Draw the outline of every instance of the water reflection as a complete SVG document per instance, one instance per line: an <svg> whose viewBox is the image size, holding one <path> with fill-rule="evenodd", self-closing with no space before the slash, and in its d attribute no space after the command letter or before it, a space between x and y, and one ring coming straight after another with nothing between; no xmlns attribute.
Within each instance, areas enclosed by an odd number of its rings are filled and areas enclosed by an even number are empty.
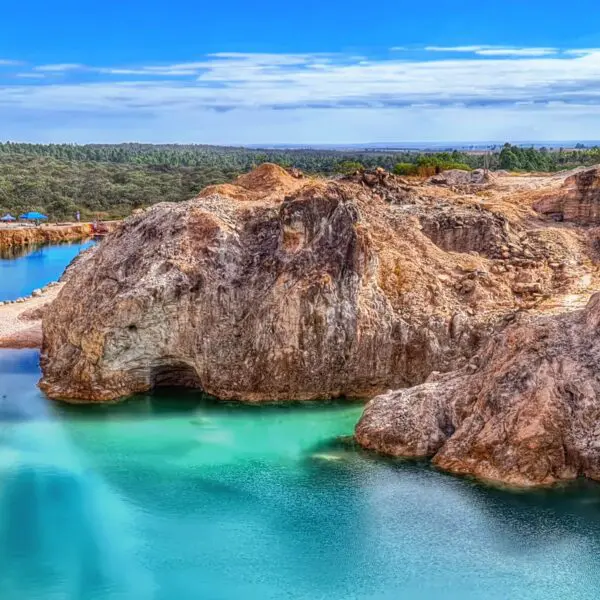
<svg viewBox="0 0 600 600"><path fill-rule="evenodd" d="M40 251L45 245L43 244L31 244L27 245L23 245L4 248L0 248L0 259L7 260L12 260L24 257L35 253Z"/></svg>
<svg viewBox="0 0 600 600"><path fill-rule="evenodd" d="M2 251L0 255L0 301L10 300L29 295L32 291L60 278L64 270L75 256L93 244L93 239L83 242L66 243L54 245L23 246Z"/></svg>
<svg viewBox="0 0 600 600"><path fill-rule="evenodd" d="M38 598L195 600L203 598L276 600L438 598L468 600L596 598L600 579L600 487L588 481L541 492L514 493L443 474L420 462L383 460L358 449L348 437L362 407L342 404L256 407L217 403L193 391L167 390L114 406L76 407L48 405L36 389L36 352L0 353L0 415L4 416L0 446L0 599Z"/></svg>

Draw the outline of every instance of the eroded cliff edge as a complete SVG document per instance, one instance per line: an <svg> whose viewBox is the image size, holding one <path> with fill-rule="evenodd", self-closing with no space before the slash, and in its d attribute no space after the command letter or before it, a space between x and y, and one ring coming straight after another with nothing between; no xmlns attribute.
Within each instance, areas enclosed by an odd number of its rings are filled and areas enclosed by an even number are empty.
<svg viewBox="0 0 600 600"><path fill-rule="evenodd" d="M544 485L583 476L600 480L600 294L595 294L584 310L557 316L525 317L490 340L467 368L447 374L434 374L425 384L376 397L369 403L356 429L357 440L363 446L392 456L431 457L437 466L457 474L467 474L518 486Z"/></svg>
<svg viewBox="0 0 600 600"><path fill-rule="evenodd" d="M508 177L490 186L460 189L404 180L379 171L333 180L314 179L270 165L264 165L230 185L209 187L193 200L178 204L160 204L127 219L119 229L109 235L90 259L80 263L45 316L41 387L50 397L76 401L107 401L165 384L195 386L215 396L250 401L309 399L342 396L372 396L385 390L419 384L433 371L447 371L464 366L494 332L502 329L521 311L537 310L545 303L584 296L593 278L594 244L588 234L543 222L535 216L527 196L540 182Z"/></svg>
<svg viewBox="0 0 600 600"><path fill-rule="evenodd" d="M93 236L94 233L92 224L86 223L81 224L61 225L48 225L37 227L22 227L0 228L0 250L7 250L23 246L64 242L81 240Z"/></svg>
<svg viewBox="0 0 600 600"><path fill-rule="evenodd" d="M362 446L391 456L430 457L437 466L446 470L518 486L545 485L582 476L600 480L600 295L595 294L583 311L563 297L562 310L559 304L549 311L551 303L541 303L539 311L521 312L513 324L491 337L467 367L445 374L433 373L426 382L413 388L389 392L371 400L356 428L356 438ZM559 230L568 235L576 234L589 238L591 263L588 267L589 291L598 290L596 271L597 227L600 210L600 168L593 168L552 176L543 186L535 186L516 194L523 206L531 205L541 215L562 224L545 231L552 235Z"/></svg>

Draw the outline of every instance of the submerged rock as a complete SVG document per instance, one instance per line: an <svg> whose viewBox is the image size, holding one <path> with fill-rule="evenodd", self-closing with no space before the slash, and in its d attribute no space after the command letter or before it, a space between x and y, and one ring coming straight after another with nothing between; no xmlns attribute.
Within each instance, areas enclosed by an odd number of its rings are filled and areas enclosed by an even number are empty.
<svg viewBox="0 0 600 600"><path fill-rule="evenodd" d="M357 440L364 447L393 456L431 457L436 465L451 472L470 475L518 486L542 485L584 476L600 480L600 339L597 334L600 323L600 294L595 294L584 311L552 317L526 318L514 324L492 339L467 367L452 373L432 376L425 384L376 397L369 403L356 429Z"/></svg>

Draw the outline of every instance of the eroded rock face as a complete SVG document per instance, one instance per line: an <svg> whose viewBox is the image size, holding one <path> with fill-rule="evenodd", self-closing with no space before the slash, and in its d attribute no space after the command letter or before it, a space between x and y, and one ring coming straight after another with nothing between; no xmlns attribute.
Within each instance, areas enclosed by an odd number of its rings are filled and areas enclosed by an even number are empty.
<svg viewBox="0 0 600 600"><path fill-rule="evenodd" d="M422 232L417 218L392 205L365 186L349 181L330 182L299 177L272 165L265 165L233 184L208 188L195 200L179 204L160 204L130 218L91 255L80 262L44 319L43 374L42 387L51 397L89 401L110 400L159 385L178 384L199 387L219 397L253 401L319 398L344 395L370 396L392 386L404 386L422 381L432 369L446 370L468 359L501 316L490 309L501 303L512 308L515 297L509 285L489 274L484 259L442 251ZM475 272L487 273L464 290L461 282Z"/></svg>
<svg viewBox="0 0 600 600"><path fill-rule="evenodd" d="M483 185L491 180L493 176L488 172L482 169L477 169L472 171L468 171L457 169L450 169L429 178L429 182L436 185L453 186Z"/></svg>
<svg viewBox="0 0 600 600"><path fill-rule="evenodd" d="M6 251L24 246L42 244L55 243L59 243L67 241L76 241L90 237L94 234L92 225L88 223L83 224L61 225L52 225L40 227L22 227L0 228L0 251Z"/></svg>
<svg viewBox="0 0 600 600"><path fill-rule="evenodd" d="M438 246L444 250L458 252L475 252L483 254L491 258L502 258L503 248L508 252L510 244L518 248L521 244L516 231L512 231L509 222L505 217L486 211L462 209L454 207L447 210L433 210L426 213L420 219L424 233Z"/></svg>
<svg viewBox="0 0 600 600"><path fill-rule="evenodd" d="M558 221L567 221L587 225L600 225L600 167L594 167L589 169L582 170L577 172L566 179L562 188L556 192L541 199L534 207L539 212L549 216Z"/></svg>
<svg viewBox="0 0 600 600"><path fill-rule="evenodd" d="M519 486L543 485L584 476L600 480L600 294L595 294L585 310L555 317L526 318L509 327L489 342L467 367L452 373L432 376L426 383L409 389L386 393L370 401L356 429L357 440L364 447L394 456L431 457L437 466L458 474L466 474Z"/></svg>
<svg viewBox="0 0 600 600"><path fill-rule="evenodd" d="M450 189L408 182L378 170L331 181L310 178L265 164L231 184L206 188L197 199L178 204L160 204L130 217L95 249L76 262L62 291L44 317L43 374L41 386L51 397L77 401L111 400L160 385L183 385L200 388L218 397L254 401L308 399L341 396L372 396L384 390L422 383L432 371L446 371L463 366L489 336L512 319L515 311L529 308L554 293L574 291L586 254L586 244L569 232L555 232L512 219L513 208L485 208L478 197L459 196ZM574 265L565 276L561 267L569 261ZM448 236L447 229L464 231Z"/></svg>

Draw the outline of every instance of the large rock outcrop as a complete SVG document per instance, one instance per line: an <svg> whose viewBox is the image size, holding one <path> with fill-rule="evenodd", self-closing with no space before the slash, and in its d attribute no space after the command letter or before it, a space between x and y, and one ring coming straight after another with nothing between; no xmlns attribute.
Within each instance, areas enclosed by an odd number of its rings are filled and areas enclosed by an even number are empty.
<svg viewBox="0 0 600 600"><path fill-rule="evenodd" d="M103 241L95 253L79 263L44 319L43 372L42 388L52 397L80 401L105 401L166 384L195 386L219 397L254 401L320 398L345 395L371 396L383 390L422 382L432 370L446 370L464 363L507 311L513 310L519 302L508 280L490 272L490 263L484 257L448 252L434 244L422 231L418 216L385 199L363 182L310 179L271 165L265 165L232 184L207 188L197 199L178 204L160 204L133 216ZM382 187L392 189L399 183L393 178Z"/></svg>
<svg viewBox="0 0 600 600"><path fill-rule="evenodd" d="M572 222L583 225L600 225L600 166L587 169L580 170L565 179L563 186L558 190L541 198L533 207L540 213L547 215L558 221Z"/></svg>
<svg viewBox="0 0 600 600"><path fill-rule="evenodd" d="M501 199L488 208L479 196L462 196L447 188L410 183L379 170L330 181L305 177L272 165L264 165L231 184L208 187L194 200L178 204L160 204L132 216L75 266L59 296L45 315L41 387L53 398L77 401L106 401L162 385L192 385L218 397L254 401L308 399L341 396L372 396L384 390L422 383L432 371L447 371L465 365L486 339L512 319L515 311L530 309L554 294L576 290L586 259L587 245L569 232L554 232L539 223L531 225L512 215L516 212Z"/></svg>
<svg viewBox="0 0 600 600"><path fill-rule="evenodd" d="M392 456L431 457L437 466L457 474L466 474L518 486L542 485L583 476L600 479L600 295L595 294L585 310L553 317L523 318L492 339L466 368L452 373L432 375L426 383L412 388L388 393L372 399L356 429L357 440L363 446Z"/></svg>

